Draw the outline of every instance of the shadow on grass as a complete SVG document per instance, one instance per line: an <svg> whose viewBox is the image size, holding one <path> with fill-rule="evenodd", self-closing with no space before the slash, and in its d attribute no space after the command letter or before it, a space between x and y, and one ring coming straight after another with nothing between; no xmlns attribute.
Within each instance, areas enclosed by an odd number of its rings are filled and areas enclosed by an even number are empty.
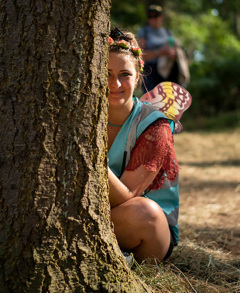
<svg viewBox="0 0 240 293"><path fill-rule="evenodd" d="M211 180L197 180L189 178L183 177L183 175L180 179L181 187L181 191L182 197L183 197L190 192L188 191L192 191L196 190L196 191L208 189L213 190L216 196L216 192L220 192L222 193L225 191L235 192L239 192L240 191L238 187L240 185L240 181L235 181L215 180L209 181ZM206 195L202 194L203 198Z"/></svg>
<svg viewBox="0 0 240 293"><path fill-rule="evenodd" d="M180 233L182 242L187 240L191 239L193 243L197 243L197 245L216 251L221 251L226 254L229 259L236 258L240 258L240 229L236 228L219 228L214 225L208 226L204 225L204 226L195 225L194 227L189 225L185 223L181 223Z"/></svg>
<svg viewBox="0 0 240 293"><path fill-rule="evenodd" d="M206 227L193 227L188 225L182 224L182 230L183 238L175 249L169 260L169 266L174 266L185 276L196 290L196 292L240 292L240 253L239 249L240 245L240 229L221 229Z"/></svg>
<svg viewBox="0 0 240 293"><path fill-rule="evenodd" d="M219 292L240 292L240 291L236 291L236 289L240 290L240 259L230 261L226 259L226 257L222 251L214 251L206 247L197 245L196 243L185 241L176 248L174 253L169 261L191 280L194 280L195 288L198 283L202 286L202 282L207 285L216 286L218 287Z"/></svg>
<svg viewBox="0 0 240 293"><path fill-rule="evenodd" d="M205 162L204 161L200 162L181 162L180 160L179 165L182 166L180 165L185 166L199 167L201 168L215 166L231 166L236 167L240 166L240 160L236 159L233 160L219 161Z"/></svg>

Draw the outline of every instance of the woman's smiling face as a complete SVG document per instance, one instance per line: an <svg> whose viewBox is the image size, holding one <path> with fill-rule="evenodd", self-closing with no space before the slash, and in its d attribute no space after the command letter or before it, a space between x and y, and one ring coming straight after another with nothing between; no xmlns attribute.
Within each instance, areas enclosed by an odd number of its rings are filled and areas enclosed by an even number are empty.
<svg viewBox="0 0 240 293"><path fill-rule="evenodd" d="M108 75L108 79L109 95L108 97L110 106L122 106L131 104L132 100L133 92L137 83L140 74L136 70L136 63L133 57L126 53L122 52L109 52Z"/></svg>

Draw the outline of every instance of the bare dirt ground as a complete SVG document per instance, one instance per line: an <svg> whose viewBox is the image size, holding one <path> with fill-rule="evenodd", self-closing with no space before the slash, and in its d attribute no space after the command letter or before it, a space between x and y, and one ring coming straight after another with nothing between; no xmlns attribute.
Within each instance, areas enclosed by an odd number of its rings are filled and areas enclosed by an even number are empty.
<svg viewBox="0 0 240 293"><path fill-rule="evenodd" d="M198 244L204 244L205 247L222 252L222 256L233 260L240 259L240 128L231 132L217 133L189 133L185 132L175 136L175 148L179 162L180 168L180 217L179 222L181 237L180 242L188 238Z"/></svg>

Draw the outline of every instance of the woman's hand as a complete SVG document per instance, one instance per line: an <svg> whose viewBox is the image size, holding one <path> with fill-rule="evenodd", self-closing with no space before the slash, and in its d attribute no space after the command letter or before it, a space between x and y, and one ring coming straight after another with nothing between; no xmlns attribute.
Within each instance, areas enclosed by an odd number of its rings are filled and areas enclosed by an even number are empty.
<svg viewBox="0 0 240 293"><path fill-rule="evenodd" d="M158 50L158 56L165 56L171 59L175 59L176 57L176 48L167 46L163 48Z"/></svg>

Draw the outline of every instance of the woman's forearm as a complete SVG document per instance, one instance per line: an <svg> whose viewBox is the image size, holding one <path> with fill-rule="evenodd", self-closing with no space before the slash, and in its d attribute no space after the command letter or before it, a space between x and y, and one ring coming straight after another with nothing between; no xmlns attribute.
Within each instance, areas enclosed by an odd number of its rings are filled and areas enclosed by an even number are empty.
<svg viewBox="0 0 240 293"><path fill-rule="evenodd" d="M168 47L164 47L159 49L153 50L148 50L144 51L144 56L143 54L144 60L145 61L146 61L157 58L161 56L165 56L170 58L173 59L176 57L176 50L177 49Z"/></svg>
<svg viewBox="0 0 240 293"><path fill-rule="evenodd" d="M109 194L109 198L111 207L114 207L125 202L130 199L134 196L130 190L125 186L111 170L108 166L108 171L109 189L110 187Z"/></svg>
<svg viewBox="0 0 240 293"><path fill-rule="evenodd" d="M157 50L146 50L143 55L144 61L146 61L154 59L160 56L159 55L159 54Z"/></svg>

